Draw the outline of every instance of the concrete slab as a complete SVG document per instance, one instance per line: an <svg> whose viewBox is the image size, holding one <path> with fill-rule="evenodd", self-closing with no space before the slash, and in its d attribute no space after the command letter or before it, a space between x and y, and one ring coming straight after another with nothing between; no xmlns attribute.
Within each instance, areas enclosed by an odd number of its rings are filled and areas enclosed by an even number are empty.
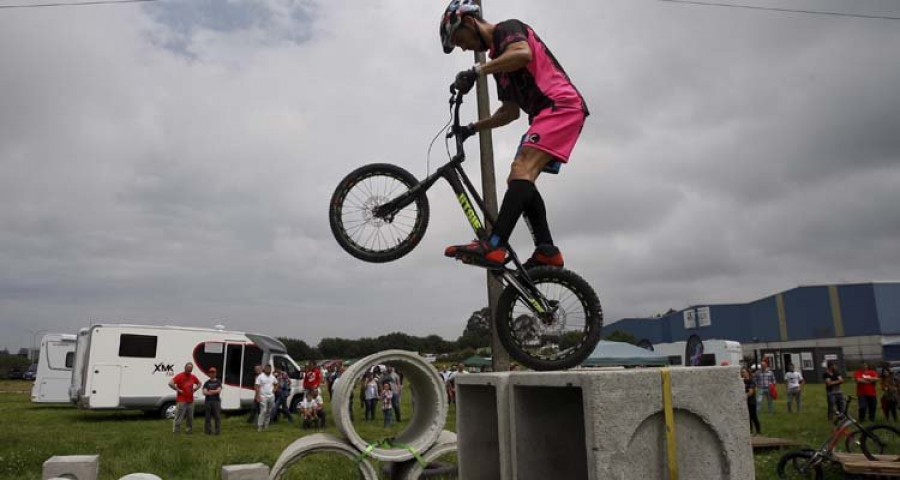
<svg viewBox="0 0 900 480"><path fill-rule="evenodd" d="M269 467L261 463L255 463L253 464L243 464L222 466L221 473L222 480L267 480L269 477Z"/></svg>
<svg viewBox="0 0 900 480"><path fill-rule="evenodd" d="M134 473L122 477L118 480L162 480L161 477L157 476L153 474L145 473Z"/></svg>
<svg viewBox="0 0 900 480"><path fill-rule="evenodd" d="M48 479L58 477L66 478L70 480L96 480L99 474L99 455L73 455L69 456L54 456L44 462L43 466L42 479Z"/></svg>

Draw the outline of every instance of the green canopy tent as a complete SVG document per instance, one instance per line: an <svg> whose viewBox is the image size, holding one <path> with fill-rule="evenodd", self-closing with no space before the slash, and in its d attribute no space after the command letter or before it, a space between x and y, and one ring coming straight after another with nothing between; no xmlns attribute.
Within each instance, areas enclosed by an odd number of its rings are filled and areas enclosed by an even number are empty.
<svg viewBox="0 0 900 480"><path fill-rule="evenodd" d="M581 365L587 367L628 366L666 366L668 363L668 357L627 343L606 341L600 341L591 356Z"/></svg>
<svg viewBox="0 0 900 480"><path fill-rule="evenodd" d="M475 355L465 360L463 363L466 367L473 368L471 367L480 368L488 368L492 367L492 361L493 360Z"/></svg>

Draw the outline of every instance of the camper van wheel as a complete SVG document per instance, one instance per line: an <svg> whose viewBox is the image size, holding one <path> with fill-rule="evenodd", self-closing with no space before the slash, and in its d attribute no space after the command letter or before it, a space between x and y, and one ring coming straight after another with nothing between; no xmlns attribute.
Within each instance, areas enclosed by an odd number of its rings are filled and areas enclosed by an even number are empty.
<svg viewBox="0 0 900 480"><path fill-rule="evenodd" d="M176 410L176 404L173 402L167 402L162 405L159 410L159 415L161 419L169 420L174 419Z"/></svg>

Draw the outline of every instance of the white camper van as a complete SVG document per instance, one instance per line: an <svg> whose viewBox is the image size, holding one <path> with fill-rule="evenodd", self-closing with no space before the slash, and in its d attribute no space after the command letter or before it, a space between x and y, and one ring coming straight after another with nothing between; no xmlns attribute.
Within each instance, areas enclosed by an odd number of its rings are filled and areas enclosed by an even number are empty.
<svg viewBox="0 0 900 480"><path fill-rule="evenodd" d="M202 383L209 378L206 373L211 367L215 367L223 384L221 399L223 410L234 410L251 407L254 399L254 366L262 364L281 368L288 372L293 381L291 397L287 400L293 411L301 398L302 371L287 353L284 344L272 337L258 334L191 327L98 324L80 331L78 336L75 363L69 394L72 402L83 409L139 409L148 412L158 412L162 417L170 418L174 415L175 392L167 386L172 377L182 371L187 361L194 364L193 372ZM195 395L195 403L202 406L204 397L199 389Z"/></svg>
<svg viewBox="0 0 900 480"><path fill-rule="evenodd" d="M688 342L684 341L652 345L654 352L669 356L669 365L678 366L689 366L695 364L699 366L716 366L721 365L725 362L732 366L739 366L743 359L741 343L733 341L709 339L711 340L704 340L698 344L693 344L692 352L687 356Z"/></svg>
<svg viewBox="0 0 900 480"><path fill-rule="evenodd" d="M69 334L54 334L46 334L41 342L37 364L37 372L31 395L31 401L37 403L66 403L70 402L69 387L71 383L76 344L76 336Z"/></svg>

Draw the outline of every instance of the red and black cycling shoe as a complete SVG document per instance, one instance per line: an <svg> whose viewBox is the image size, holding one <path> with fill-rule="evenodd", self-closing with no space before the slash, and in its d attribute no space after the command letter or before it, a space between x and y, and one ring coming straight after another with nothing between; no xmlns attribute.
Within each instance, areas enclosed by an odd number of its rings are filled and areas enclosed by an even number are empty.
<svg viewBox="0 0 900 480"><path fill-rule="evenodd" d="M531 257L522 265L526 270L540 266L549 266L561 268L564 267L564 260L562 254L556 246L552 245L539 245L535 250Z"/></svg>
<svg viewBox="0 0 900 480"><path fill-rule="evenodd" d="M498 247L492 247L488 242L480 240L475 240L469 244L450 246L445 249L445 256L458 259L466 263L480 266L488 268L501 268L505 263L507 253L505 249Z"/></svg>

